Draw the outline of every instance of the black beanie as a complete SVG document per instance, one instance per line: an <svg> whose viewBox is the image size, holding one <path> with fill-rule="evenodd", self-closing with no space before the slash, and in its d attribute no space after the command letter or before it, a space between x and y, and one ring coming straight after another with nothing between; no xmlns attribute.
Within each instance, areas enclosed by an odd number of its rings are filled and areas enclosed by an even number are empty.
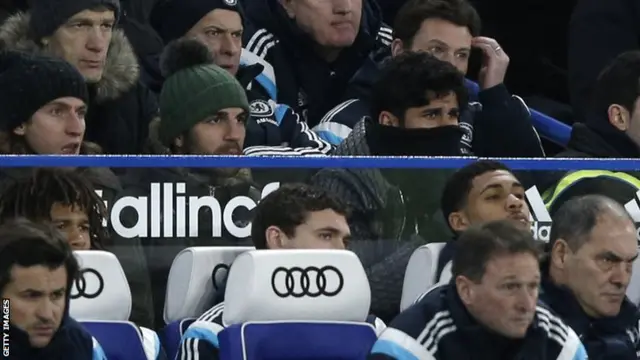
<svg viewBox="0 0 640 360"><path fill-rule="evenodd" d="M49 102L62 97L75 97L88 103L88 91L84 78L75 67L65 61L59 59L11 51L2 51L0 57L0 131L11 131L30 119L32 115Z"/></svg>
<svg viewBox="0 0 640 360"><path fill-rule="evenodd" d="M238 12L243 19L243 13L238 0L165 0L155 6L151 16L151 24L166 44L174 40L182 37L205 16L210 12L217 9L223 9Z"/></svg>
<svg viewBox="0 0 640 360"><path fill-rule="evenodd" d="M88 10L98 6L105 6L113 10L117 21L120 10L120 4L119 0L31 0L30 5L30 12L31 16L29 25L32 38L38 41L47 36L51 35L70 18L81 11Z"/></svg>

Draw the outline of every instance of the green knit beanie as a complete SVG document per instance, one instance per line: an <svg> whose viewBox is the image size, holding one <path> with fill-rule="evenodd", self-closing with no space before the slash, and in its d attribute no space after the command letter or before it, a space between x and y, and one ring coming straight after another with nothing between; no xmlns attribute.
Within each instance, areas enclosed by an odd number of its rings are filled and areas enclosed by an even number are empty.
<svg viewBox="0 0 640 360"><path fill-rule="evenodd" d="M179 40L168 45L163 55L163 72L166 77L160 96L160 112L161 118L159 132L160 139L167 147L176 138L193 127L200 122L226 108L242 108L248 115L250 111L249 103L244 89L238 81L227 71L213 64L213 60L207 48L195 40Z"/></svg>

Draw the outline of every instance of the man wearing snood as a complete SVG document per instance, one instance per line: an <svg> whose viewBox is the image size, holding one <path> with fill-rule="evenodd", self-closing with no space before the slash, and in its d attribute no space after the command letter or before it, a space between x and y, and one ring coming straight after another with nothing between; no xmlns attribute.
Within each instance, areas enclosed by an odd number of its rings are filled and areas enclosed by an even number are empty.
<svg viewBox="0 0 640 360"><path fill-rule="evenodd" d="M449 172L429 170L345 169L323 169L312 178L312 183L329 191L348 203L352 210L352 216L348 219L353 239L349 248L359 256L367 271L373 294L371 311L386 321L393 319L399 308L404 270L413 251L427 240L431 242L448 238L446 227L439 212L438 200ZM378 80L374 85L371 114L377 114L374 119L366 117L356 124L349 136L336 148L334 155L342 156L461 156L459 143L463 134L458 125L459 115L468 102L462 74L451 64L441 61L426 53L407 53L388 59Z"/></svg>

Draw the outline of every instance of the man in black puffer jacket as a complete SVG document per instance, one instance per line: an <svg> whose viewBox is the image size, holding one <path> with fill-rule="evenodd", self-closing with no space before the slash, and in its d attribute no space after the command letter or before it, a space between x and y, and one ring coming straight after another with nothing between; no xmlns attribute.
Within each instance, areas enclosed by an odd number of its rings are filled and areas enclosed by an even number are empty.
<svg viewBox="0 0 640 360"><path fill-rule="evenodd" d="M37 225L25 219L0 226L0 291L3 308L8 310L10 315L8 332L4 331L4 340L9 340L9 344L3 347L3 358L18 360L107 360L104 352L95 339L74 320L69 315L69 305L71 286L78 273L79 266L65 238L53 227L46 225Z"/></svg>

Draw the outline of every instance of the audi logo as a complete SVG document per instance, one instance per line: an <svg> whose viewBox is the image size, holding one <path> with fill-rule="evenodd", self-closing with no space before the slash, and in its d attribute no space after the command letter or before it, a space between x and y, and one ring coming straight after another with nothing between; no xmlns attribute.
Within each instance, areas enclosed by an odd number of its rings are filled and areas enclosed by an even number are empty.
<svg viewBox="0 0 640 360"><path fill-rule="evenodd" d="M97 298L101 294L104 289L104 280L100 273L94 269L90 268L85 268L80 270L78 275L74 281L74 285L72 288L70 296L71 299L77 299L81 297L92 299Z"/></svg>
<svg viewBox="0 0 640 360"><path fill-rule="evenodd" d="M292 297L299 298L306 296L314 298L323 295L329 297L336 296L343 289L344 283L344 278L340 271L334 266L325 266L320 268L313 266L305 268L297 267L288 268L282 267L277 268L272 272L271 282L272 288L275 294L282 298Z"/></svg>
<svg viewBox="0 0 640 360"><path fill-rule="evenodd" d="M229 265L222 263L215 266L212 271L212 279L213 287L216 291L224 288L226 280L227 275L229 270Z"/></svg>

